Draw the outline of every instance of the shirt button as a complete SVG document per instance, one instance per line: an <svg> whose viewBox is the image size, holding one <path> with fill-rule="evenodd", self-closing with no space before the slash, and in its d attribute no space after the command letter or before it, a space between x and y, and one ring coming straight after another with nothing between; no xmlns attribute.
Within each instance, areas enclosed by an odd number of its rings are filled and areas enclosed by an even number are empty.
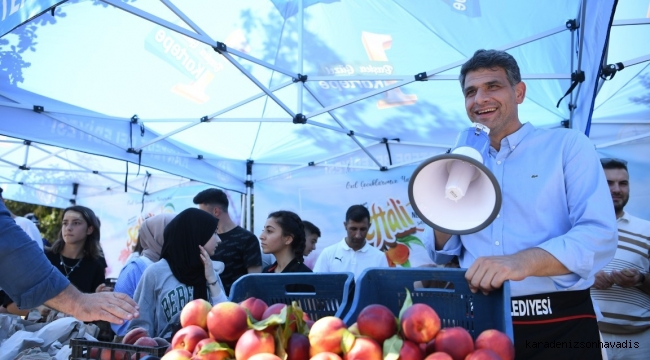
<svg viewBox="0 0 650 360"><path fill-rule="evenodd" d="M495 245L499 246L498 245L501 243L499 241L495 241Z"/></svg>
<svg viewBox="0 0 650 360"><path fill-rule="evenodd" d="M501 161L497 161L497 164L501 164Z"/></svg>
<svg viewBox="0 0 650 360"><path fill-rule="evenodd" d="M500 216L500 214L498 214L497 217L498 219Z"/></svg>
<svg viewBox="0 0 650 360"><path fill-rule="evenodd" d="M515 146L513 146L512 145L511 150L514 150L515 148Z"/></svg>

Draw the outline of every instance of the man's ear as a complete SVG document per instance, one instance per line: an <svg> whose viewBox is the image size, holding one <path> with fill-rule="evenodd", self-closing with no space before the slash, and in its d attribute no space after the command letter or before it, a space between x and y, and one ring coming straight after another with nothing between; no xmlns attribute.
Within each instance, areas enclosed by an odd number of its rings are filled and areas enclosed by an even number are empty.
<svg viewBox="0 0 650 360"><path fill-rule="evenodd" d="M519 83L515 85L515 92L516 100L517 104L521 104L524 101L526 92L526 84L522 81L519 82Z"/></svg>

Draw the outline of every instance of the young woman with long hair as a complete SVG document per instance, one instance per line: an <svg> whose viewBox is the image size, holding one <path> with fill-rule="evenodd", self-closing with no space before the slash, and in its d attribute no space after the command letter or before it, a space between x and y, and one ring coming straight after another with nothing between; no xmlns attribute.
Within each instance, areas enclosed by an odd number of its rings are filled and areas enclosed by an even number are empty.
<svg viewBox="0 0 650 360"><path fill-rule="evenodd" d="M295 212L281 210L271 213L268 217L265 224L260 238L262 250L265 254L273 254L276 260L273 264L264 268L262 273L312 272L312 270L304 264L303 254L306 244L306 240L304 226L300 217Z"/></svg>

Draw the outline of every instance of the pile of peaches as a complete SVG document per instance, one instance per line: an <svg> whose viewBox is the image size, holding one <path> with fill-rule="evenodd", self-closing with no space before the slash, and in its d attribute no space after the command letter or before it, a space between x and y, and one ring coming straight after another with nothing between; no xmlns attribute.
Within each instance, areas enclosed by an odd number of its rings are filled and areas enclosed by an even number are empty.
<svg viewBox="0 0 650 360"><path fill-rule="evenodd" d="M181 329L175 334L163 360L401 360L514 360L514 346L507 335L497 330L485 330L474 340L468 331L461 327L450 327L441 329L441 321L435 310L426 304L413 304L408 294L398 317L387 307L377 304L367 306L360 312L355 323L348 327L337 317L327 316L312 322L295 301L292 305L278 304L268 305L260 299L252 297L240 303L226 302L212 306L205 300L193 300L184 307L181 313Z"/></svg>

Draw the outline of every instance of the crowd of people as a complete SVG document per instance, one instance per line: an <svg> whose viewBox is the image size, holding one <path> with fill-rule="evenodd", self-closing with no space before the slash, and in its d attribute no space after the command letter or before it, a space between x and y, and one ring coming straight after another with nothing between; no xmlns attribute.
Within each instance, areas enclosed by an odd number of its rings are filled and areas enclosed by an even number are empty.
<svg viewBox="0 0 650 360"><path fill-rule="evenodd" d="M542 129L520 121L517 108L526 97L526 84L522 81L518 64L508 52L479 49L461 68L460 83L470 121L489 127L490 152L485 164L499 182L503 196L500 213L489 226L473 234L453 235L434 230L434 241L428 245L433 263L464 267L470 290L487 294L510 280L515 347L517 359L580 358L640 359L646 356L650 340L650 222L635 217L624 210L630 193L627 162L620 159L600 159L586 135L572 129ZM114 288L105 284L105 263L99 243L100 222L91 209L75 205L64 210L59 237L43 254L41 239L35 239L32 221L14 216L0 203L0 285L6 292L3 310L19 314L33 308L52 308L85 320L105 320L113 323L112 331L121 336L136 325L147 328L152 335L169 338L179 326L180 311L189 300L201 298L213 304L226 301L237 279L250 273L331 272L351 271L357 279L367 267L388 267L387 256L367 242L371 216L364 205L351 205L345 214L343 239L321 250L312 270L303 261L315 248L322 231L292 211L281 210L269 213L259 237L236 224L229 216L227 194L213 187L197 194L193 200L197 206L175 214L158 214L142 222L135 251L122 270ZM638 346L602 350L603 346L528 347L531 342L582 344L630 342ZM28 281L17 281L8 274L18 272ZM527 304L544 304L544 308Z"/></svg>

